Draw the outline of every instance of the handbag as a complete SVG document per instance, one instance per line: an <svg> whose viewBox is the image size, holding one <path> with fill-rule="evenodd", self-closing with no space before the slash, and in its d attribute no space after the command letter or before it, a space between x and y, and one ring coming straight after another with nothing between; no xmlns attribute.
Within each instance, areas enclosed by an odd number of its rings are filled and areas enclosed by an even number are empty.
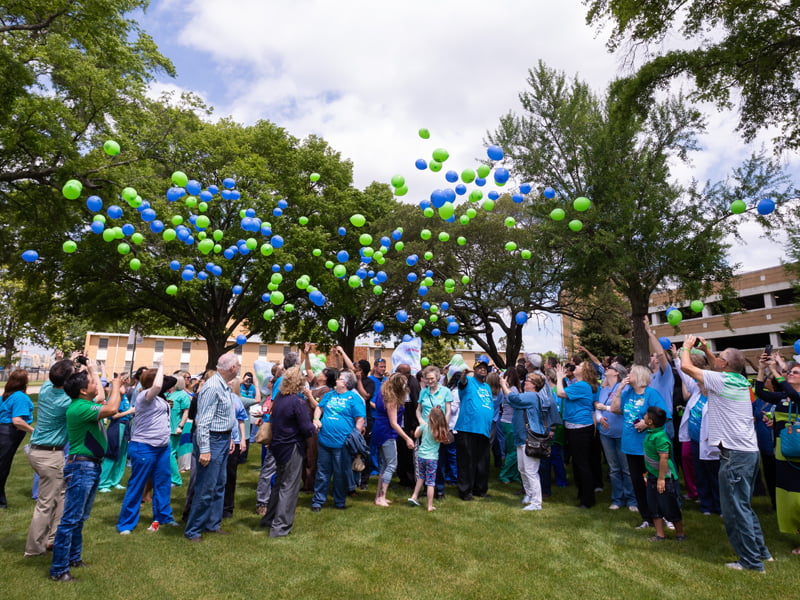
<svg viewBox="0 0 800 600"><path fill-rule="evenodd" d="M781 452L786 459L800 459L800 414L795 403L790 401L787 424L780 432L780 446Z"/></svg>
<svg viewBox="0 0 800 600"><path fill-rule="evenodd" d="M551 454L551 447L552 441L549 434L549 428L546 418L542 415L541 406L541 398L539 398L539 411L542 418L545 430L545 434L539 434L534 432L530 429L528 417L526 408L525 413L526 438L525 445L525 454L530 457L542 459L543 458L550 458Z"/></svg>
<svg viewBox="0 0 800 600"><path fill-rule="evenodd" d="M271 403L268 407L267 411L262 414L262 422L258 429L254 439L256 443L262 444L266 446L270 445L272 441L272 425L270 420L271 408Z"/></svg>

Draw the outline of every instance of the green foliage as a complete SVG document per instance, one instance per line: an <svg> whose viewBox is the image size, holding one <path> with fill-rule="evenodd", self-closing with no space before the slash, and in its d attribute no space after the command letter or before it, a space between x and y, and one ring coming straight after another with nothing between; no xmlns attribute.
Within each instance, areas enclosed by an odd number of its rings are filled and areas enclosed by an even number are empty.
<svg viewBox="0 0 800 600"><path fill-rule="evenodd" d="M618 90L628 99L628 107L637 106L644 113L656 89L667 87L677 76L686 75L692 79L695 89L691 97L696 100L713 102L724 108L739 107L739 129L746 140L751 141L759 130L777 128L777 148L800 148L800 129L796 115L800 109L800 87L797 76L800 65L800 5L797 1L751 0L745 2L731 0L583 0L588 7L587 22L598 26L610 21L613 27L608 46L613 50L630 42L631 53L644 48L650 57L634 77L618 82ZM680 49L663 51L665 39L678 35L689 42Z"/></svg>

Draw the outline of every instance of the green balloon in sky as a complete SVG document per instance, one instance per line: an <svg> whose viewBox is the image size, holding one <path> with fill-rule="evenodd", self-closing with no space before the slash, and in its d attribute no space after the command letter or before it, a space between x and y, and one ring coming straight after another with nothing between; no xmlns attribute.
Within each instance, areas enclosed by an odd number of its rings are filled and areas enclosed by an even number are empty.
<svg viewBox="0 0 800 600"><path fill-rule="evenodd" d="M368 246L372 243L373 239L371 235L366 233L364 233L359 236L359 243L363 246Z"/></svg>
<svg viewBox="0 0 800 600"><path fill-rule="evenodd" d="M476 174L474 170L467 168L462 171L461 175L461 179L463 182L468 184L473 182L476 178Z"/></svg>
<svg viewBox="0 0 800 600"><path fill-rule="evenodd" d="M141 265L141 261L137 258L132 258L129 263L130 270L137 271L140 269Z"/></svg>
<svg viewBox="0 0 800 600"><path fill-rule="evenodd" d="M311 173L309 177L310 181L315 182L319 181L320 177L320 174L315 172L313 173Z"/></svg>
<svg viewBox="0 0 800 600"><path fill-rule="evenodd" d="M745 201L741 200L742 199L738 199L733 201L730 205L730 209L733 214L740 214L744 213L747 209L747 205L746 205Z"/></svg>
<svg viewBox="0 0 800 600"><path fill-rule="evenodd" d="M446 220L453 216L454 212L454 205L450 202L445 202L438 210L439 216L444 220Z"/></svg>
<svg viewBox="0 0 800 600"><path fill-rule="evenodd" d="M338 331L340 326L339 322L335 319L330 319L327 324L328 329L333 332L337 332Z"/></svg>
<svg viewBox="0 0 800 600"><path fill-rule="evenodd" d="M460 235L457 239L457 244L462 246L466 244L467 241L465 237L461 236Z"/></svg>
<svg viewBox="0 0 800 600"><path fill-rule="evenodd" d="M550 214L550 218L555 221L560 221L564 219L566 215L565 211L561 208L554 208Z"/></svg>
<svg viewBox="0 0 800 600"><path fill-rule="evenodd" d="M441 170L442 168L442 163L439 161L433 160L429 163L428 168L433 172L437 172Z"/></svg>
<svg viewBox="0 0 800 600"><path fill-rule="evenodd" d="M482 206L483 209L488 212L493 210L495 206L495 202L492 200L487 198L483 203Z"/></svg>
<svg viewBox="0 0 800 600"><path fill-rule="evenodd" d="M421 239L425 240L429 240L430 239L432 234L430 230L426 229L423 229L420 233L420 235Z"/></svg>
<svg viewBox="0 0 800 600"><path fill-rule="evenodd" d="M579 220L576 219L569 222L569 227L572 231L577 232L581 231L583 227L583 223Z"/></svg>
<svg viewBox="0 0 800 600"><path fill-rule="evenodd" d="M430 218L434 216L435 212L433 208L431 207L427 207L423 210L423 214L426 218Z"/></svg>
<svg viewBox="0 0 800 600"><path fill-rule="evenodd" d="M62 248L65 253L74 253L77 249L77 243L71 240L68 240L63 243Z"/></svg>
<svg viewBox="0 0 800 600"><path fill-rule="evenodd" d="M486 178L489 174L492 168L488 165L482 164L477 169L477 173L478 177L482 178Z"/></svg>
<svg viewBox="0 0 800 600"><path fill-rule="evenodd" d="M574 209L579 212L583 212L589 209L591 205L591 201L585 197L579 197L574 200L573 205Z"/></svg>
<svg viewBox="0 0 800 600"><path fill-rule="evenodd" d="M430 137L430 133L428 129L426 128L420 128L418 132L419 137L423 139L429 139Z"/></svg>
<svg viewBox="0 0 800 600"><path fill-rule="evenodd" d="M180 171L176 171L171 175L171 179L173 184L179 187L183 187L187 185L188 181L188 176L184 172Z"/></svg>
<svg viewBox="0 0 800 600"><path fill-rule="evenodd" d="M165 290L167 295L176 295L178 290L177 286L173 284L174 285L169 285Z"/></svg>
<svg viewBox="0 0 800 600"><path fill-rule="evenodd" d="M401 187L405 184L405 180L403 176L401 175L396 175L392 177L391 182L392 186L396 188Z"/></svg>
<svg viewBox="0 0 800 600"><path fill-rule="evenodd" d="M432 156L434 161L441 163L445 162L449 157L449 153L446 149L442 148L438 148L433 151Z"/></svg>
<svg viewBox="0 0 800 600"><path fill-rule="evenodd" d="M366 218L362 215L357 213L352 215L350 219L351 224L356 227L363 227L366 222Z"/></svg>
<svg viewBox="0 0 800 600"><path fill-rule="evenodd" d="M278 306L284 303L284 294L278 290L271 292L270 297L270 302L274 305Z"/></svg>
<svg viewBox="0 0 800 600"><path fill-rule="evenodd" d="M702 301L699 300L695 300L691 302L690 306L691 310L697 313L702 312L704 305Z"/></svg>
<svg viewBox="0 0 800 600"><path fill-rule="evenodd" d="M111 140L107 140L103 145L104 151L110 156L117 156L120 152L120 145L115 141Z"/></svg>

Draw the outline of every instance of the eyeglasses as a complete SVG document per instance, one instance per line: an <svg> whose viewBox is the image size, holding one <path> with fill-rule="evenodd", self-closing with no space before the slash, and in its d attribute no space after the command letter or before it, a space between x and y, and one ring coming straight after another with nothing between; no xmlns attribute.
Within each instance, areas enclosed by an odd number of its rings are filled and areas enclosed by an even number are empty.
<svg viewBox="0 0 800 600"><path fill-rule="evenodd" d="M792 370L793 371L789 371L788 375L796 375L794 376L800 375L800 371Z"/></svg>

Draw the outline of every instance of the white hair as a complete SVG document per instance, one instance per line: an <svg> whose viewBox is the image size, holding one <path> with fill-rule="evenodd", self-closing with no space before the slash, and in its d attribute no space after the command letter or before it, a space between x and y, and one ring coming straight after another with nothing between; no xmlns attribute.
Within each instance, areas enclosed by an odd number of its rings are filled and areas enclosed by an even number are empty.
<svg viewBox="0 0 800 600"><path fill-rule="evenodd" d="M217 366L217 371L224 370L228 370L230 369L239 362L239 358L236 354L228 353L223 355L218 359Z"/></svg>

